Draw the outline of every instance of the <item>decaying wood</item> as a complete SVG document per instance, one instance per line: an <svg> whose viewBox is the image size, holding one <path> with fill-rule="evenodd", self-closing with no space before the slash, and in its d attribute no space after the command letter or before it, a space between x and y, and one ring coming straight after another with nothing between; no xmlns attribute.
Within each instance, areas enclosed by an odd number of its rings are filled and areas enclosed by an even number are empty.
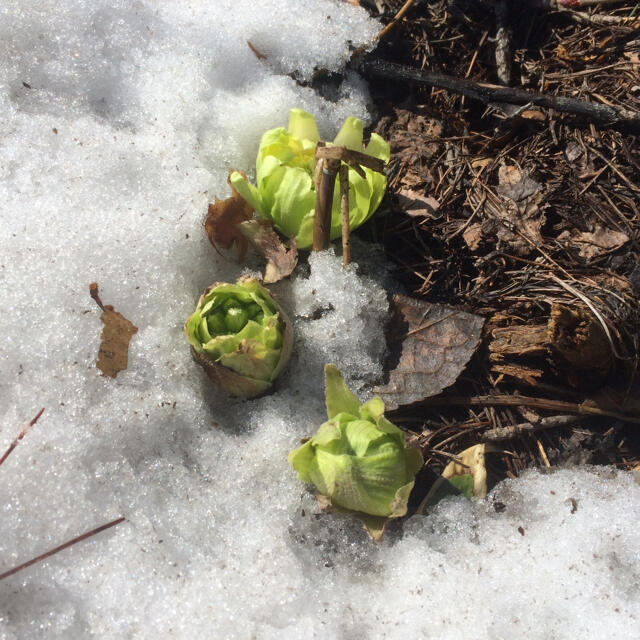
<svg viewBox="0 0 640 640"><path fill-rule="evenodd" d="M491 368L492 373L496 373L501 377L494 383L498 385L502 377L507 376L525 383L530 386L538 386L538 381L544 374L543 369L513 364L494 364Z"/></svg>
<svg viewBox="0 0 640 640"><path fill-rule="evenodd" d="M484 103L497 102L525 105L530 104L580 116L592 122L607 126L617 125L640 131L640 113L607 105L588 102L578 99L533 92L522 89L475 82L470 80L378 60L365 60L359 64L359 69L364 75L399 82L410 82L416 84L442 88L480 101Z"/></svg>
<svg viewBox="0 0 640 640"><path fill-rule="evenodd" d="M500 362L509 356L545 356L548 352L548 331L546 325L531 326L527 325L516 325L514 326L497 328L492 331L492 340L489 345L490 359L495 362Z"/></svg>
<svg viewBox="0 0 640 640"><path fill-rule="evenodd" d="M573 388L593 387L602 382L612 372L615 363L610 344L599 322L590 310L582 308L572 309L565 305L554 303L551 308L548 322L543 325L516 325L494 329L491 333L492 340L489 344L490 361L497 363L502 363L510 358L531 357L545 358L552 362L557 371L564 374ZM515 372L507 370L497 372L513 376Z"/></svg>
<svg viewBox="0 0 640 640"><path fill-rule="evenodd" d="M601 326L592 313L584 309L571 309L563 305L557 304L552 306L551 315L548 325L548 342L552 350L556 362L565 369L569 382L575 387L579 388L587 384L595 384L603 380L611 371L614 365L614 358L608 341Z"/></svg>

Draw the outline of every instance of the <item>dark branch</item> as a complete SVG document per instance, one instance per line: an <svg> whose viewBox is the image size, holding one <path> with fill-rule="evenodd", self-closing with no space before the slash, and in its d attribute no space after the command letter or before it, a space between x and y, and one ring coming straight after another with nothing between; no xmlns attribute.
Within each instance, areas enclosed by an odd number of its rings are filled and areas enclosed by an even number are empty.
<svg viewBox="0 0 640 640"><path fill-rule="evenodd" d="M593 122L605 125L620 125L640 130L640 113L576 99L533 92L521 89L476 82L430 71L425 71L405 66L378 60L365 60L359 64L359 69L364 75L399 82L405 82L441 88L478 100L484 103L497 102L525 105L530 104L584 117Z"/></svg>

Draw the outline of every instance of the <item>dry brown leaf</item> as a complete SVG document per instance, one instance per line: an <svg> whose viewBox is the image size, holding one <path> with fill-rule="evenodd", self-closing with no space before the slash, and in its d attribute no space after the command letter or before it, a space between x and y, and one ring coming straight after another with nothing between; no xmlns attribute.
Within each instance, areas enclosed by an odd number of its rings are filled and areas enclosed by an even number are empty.
<svg viewBox="0 0 640 640"><path fill-rule="evenodd" d="M237 224L251 219L253 215L253 208L238 193L229 181L228 183L231 188L232 194L229 198L222 200L216 199L215 203L210 203L204 224L205 228L205 233L216 250L220 248L229 249L233 246L237 247L239 262L244 259L248 246L248 241L238 228Z"/></svg>
<svg viewBox="0 0 640 640"><path fill-rule="evenodd" d="M293 272L298 260L298 256L295 238L291 238L288 251L274 230L270 221L264 220L250 220L237 225L245 238L250 242L257 252L267 259L267 263L263 280L265 284L271 284L279 281L288 276Z"/></svg>
<svg viewBox="0 0 640 640"><path fill-rule="evenodd" d="M387 409L392 410L401 405L409 404L435 395L455 382L479 344L484 319L475 315L401 295L394 295L391 300L392 316L388 334L388 339L390 355L386 364L389 377L388 383L373 390L384 400Z"/></svg>
<svg viewBox="0 0 640 640"><path fill-rule="evenodd" d="M90 294L103 311L101 318L103 325L101 340L96 366L102 371L103 375L115 378L119 372L126 369L128 364L128 349L131 338L139 329L114 309L113 305L103 305L99 296L97 283L90 283Z"/></svg>
<svg viewBox="0 0 640 640"><path fill-rule="evenodd" d="M633 52L629 51L631 52L624 52L624 56L633 64L640 64L640 56L637 52Z"/></svg>
<svg viewBox="0 0 640 640"><path fill-rule="evenodd" d="M445 468L441 474L444 478L449 480L456 476L471 475L473 482L473 496L480 498L485 498L487 494L487 474L485 462L485 453L493 452L495 449L494 445L482 443L470 447L459 453L457 457L459 461L451 461Z"/></svg>
<svg viewBox="0 0 640 640"><path fill-rule="evenodd" d="M465 241L470 250L475 251L478 247L482 239L482 225L479 223L472 223L462 234Z"/></svg>
<svg viewBox="0 0 640 640"><path fill-rule="evenodd" d="M546 115L541 111L537 109L528 109L520 112L520 117L530 120L535 120L543 123L546 119Z"/></svg>
<svg viewBox="0 0 640 640"><path fill-rule="evenodd" d="M536 194L540 190L541 185L529 177L527 172L520 170L517 166L504 164L499 168L498 175L499 185L496 190L501 195L507 197L516 202L520 202Z"/></svg>
<svg viewBox="0 0 640 640"><path fill-rule="evenodd" d="M629 237L624 233L604 228L600 225L596 225L593 232L582 232L577 234L567 231L559 235L557 239L562 242L572 245L577 248L580 256L586 259L590 259L621 247L629 241Z"/></svg>
<svg viewBox="0 0 640 640"><path fill-rule="evenodd" d="M481 169L486 167L490 165L495 159L491 157L485 157L483 158L478 158L471 163L471 167L475 169Z"/></svg>
<svg viewBox="0 0 640 640"><path fill-rule="evenodd" d="M407 214L412 217L431 218L439 208L440 204L436 199L430 196L426 196L416 191L408 189L403 189L398 192L398 200L400 205Z"/></svg>
<svg viewBox="0 0 640 640"><path fill-rule="evenodd" d="M497 206L491 205L486 206L487 219L483 222L482 231L484 236L494 236L507 245L518 255L525 255L531 252L534 248L543 244L541 229L545 221L545 217L539 206L542 200L541 185L529 177L527 172L511 165L502 165L499 170L499 185L495 190L501 198L501 202Z"/></svg>

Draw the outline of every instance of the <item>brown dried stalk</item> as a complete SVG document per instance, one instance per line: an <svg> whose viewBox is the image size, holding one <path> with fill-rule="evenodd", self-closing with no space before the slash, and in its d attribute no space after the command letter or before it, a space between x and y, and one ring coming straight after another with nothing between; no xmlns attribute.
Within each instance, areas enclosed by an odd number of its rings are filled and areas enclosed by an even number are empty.
<svg viewBox="0 0 640 640"><path fill-rule="evenodd" d="M15 567L0 574L0 581L51 556L79 542L83 541L100 533L125 521L126 517L121 517L78 536L40 555Z"/></svg>
<svg viewBox="0 0 640 640"><path fill-rule="evenodd" d="M313 240L313 251L321 251L327 249L330 242L331 218L334 188L337 175L343 162L357 172L362 178L366 178L363 166L378 172L384 173L384 161L369 155L343 147L326 147L324 142L319 142L316 148L316 198ZM348 221L348 167L347 170L347 179L343 181L347 189L347 223ZM344 236L344 220L343 222L343 238Z"/></svg>
<svg viewBox="0 0 640 640"><path fill-rule="evenodd" d="M42 408L23 430L19 434L13 441L5 452L0 459L0 465L2 465L19 443L29 430L30 428L34 426L44 411L44 408Z"/></svg>
<svg viewBox="0 0 640 640"><path fill-rule="evenodd" d="M339 173L340 177L341 214L342 235L343 265L348 265L351 261L350 236L349 205L349 188L348 167L345 163L341 164Z"/></svg>

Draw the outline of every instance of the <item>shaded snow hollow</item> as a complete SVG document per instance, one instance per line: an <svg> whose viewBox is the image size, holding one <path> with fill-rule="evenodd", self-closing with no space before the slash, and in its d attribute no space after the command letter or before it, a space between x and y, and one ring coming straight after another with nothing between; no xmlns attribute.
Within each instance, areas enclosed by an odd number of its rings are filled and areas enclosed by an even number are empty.
<svg viewBox="0 0 640 640"><path fill-rule="evenodd" d="M250 171L261 132L286 122L289 107L298 106L317 114L321 132L331 138L347 114L367 118L367 90L356 76L348 76L331 103L287 76L310 77L315 66L339 70L353 47L369 41L379 26L347 1L252 0L165 1L4 0L0 8L0 221L0 453L41 406L43 417L0 469L0 573L72 537L124 514L125 523L0 582L0 639L81 638L503 638L640 638L640 541L634 530L640 516L640 489L629 475L606 469L580 469L504 482L485 503L452 498L376 546L367 539L358 524L340 516L322 516L288 465L285 455L324 420L322 366L334 361L362 396L380 370L385 294L380 286L353 267L344 270L331 252L312 257L310 271L274 288L295 320L297 352L277 394L244 404L218 395L191 360L181 327L206 284L238 276L238 266L215 255L202 235L201 220L210 198L227 196L226 175L230 166ZM102 298L140 327L131 343L129 367L114 380L101 377L95 366L101 328L98 311L87 290L97 280ZM247 39L269 58L261 63L247 47Z"/></svg>

